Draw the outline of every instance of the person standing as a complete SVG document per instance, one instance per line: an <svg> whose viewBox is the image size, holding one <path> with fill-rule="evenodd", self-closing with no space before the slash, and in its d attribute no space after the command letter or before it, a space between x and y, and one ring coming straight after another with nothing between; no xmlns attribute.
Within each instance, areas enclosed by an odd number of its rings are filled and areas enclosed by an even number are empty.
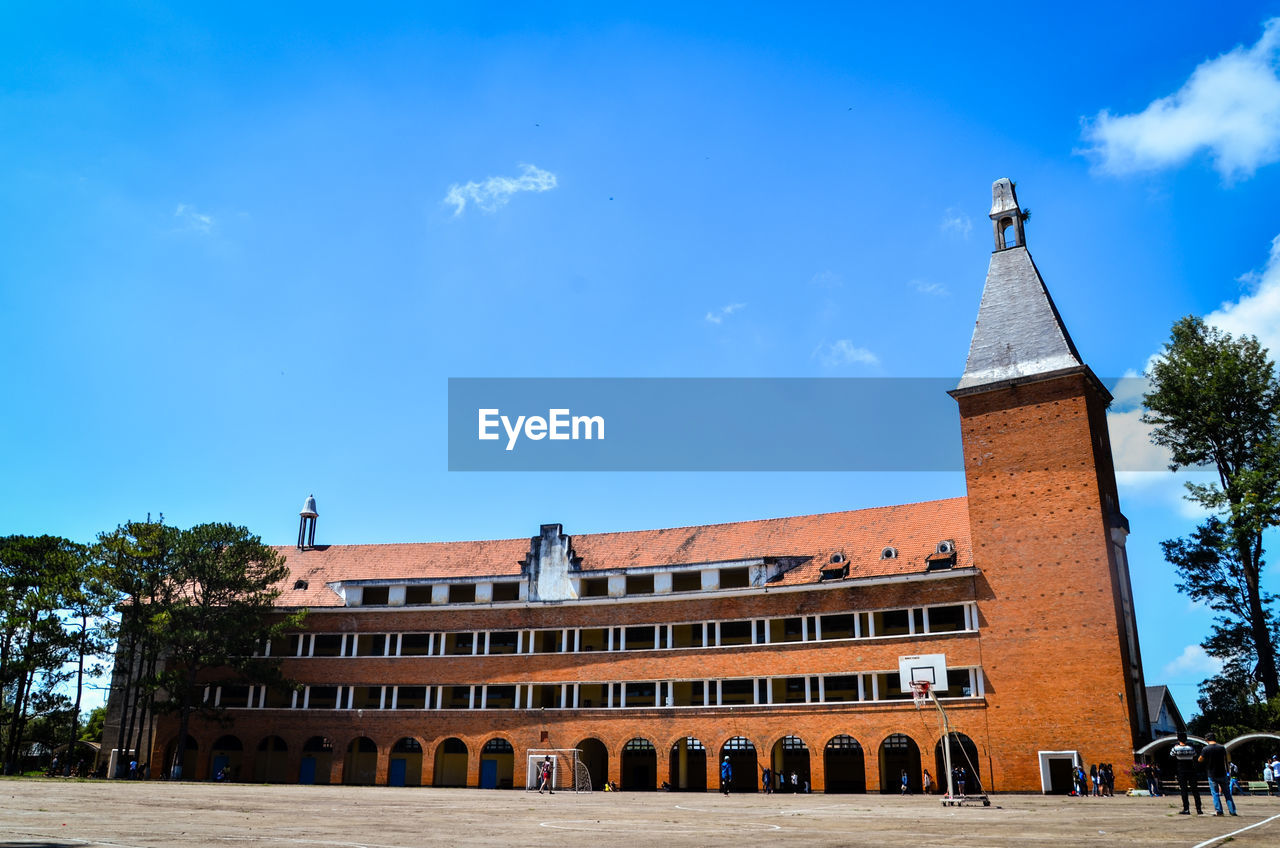
<svg viewBox="0 0 1280 848"><path fill-rule="evenodd" d="M1228 754L1224 746L1216 742L1215 734L1211 732L1205 735L1207 745L1202 749L1198 761L1204 763L1207 773L1216 816L1223 816L1222 799L1225 795L1227 809L1232 817L1237 815L1231 792L1228 764Z"/></svg>
<svg viewBox="0 0 1280 848"><path fill-rule="evenodd" d="M1198 789L1195 766L1196 758L1195 750L1187 742L1186 732L1180 732L1177 736L1178 743L1171 749L1170 754L1175 761L1177 782L1181 793L1183 808L1179 814L1189 815L1188 790L1194 798L1197 816L1203 814L1202 804Z"/></svg>
<svg viewBox="0 0 1280 848"><path fill-rule="evenodd" d="M720 768L720 774L721 794L728 796L730 793L730 786L733 776L732 768L729 756L725 755Z"/></svg>
<svg viewBox="0 0 1280 848"><path fill-rule="evenodd" d="M922 783L923 793L927 795L932 793L933 785L933 779L928 769L924 769L923 774L923 785Z"/></svg>
<svg viewBox="0 0 1280 848"><path fill-rule="evenodd" d="M790 776L791 794L799 794L799 787L798 774L793 770Z"/></svg>
<svg viewBox="0 0 1280 848"><path fill-rule="evenodd" d="M901 789L900 794L905 796L910 794L909 779L908 774L906 770L902 770L900 781Z"/></svg>
<svg viewBox="0 0 1280 848"><path fill-rule="evenodd" d="M763 790L764 794L772 794L772 776L770 768L764 766L762 776Z"/></svg>
<svg viewBox="0 0 1280 848"><path fill-rule="evenodd" d="M544 788L548 790L550 794L554 794L552 780L553 769L550 755L547 755L544 759L539 768L539 794L543 793Z"/></svg>

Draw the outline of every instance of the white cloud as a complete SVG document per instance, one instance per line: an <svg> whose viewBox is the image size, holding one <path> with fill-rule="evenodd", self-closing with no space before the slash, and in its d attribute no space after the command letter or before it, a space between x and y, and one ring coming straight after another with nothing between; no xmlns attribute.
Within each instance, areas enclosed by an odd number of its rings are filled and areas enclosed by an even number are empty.
<svg viewBox="0 0 1280 848"><path fill-rule="evenodd" d="M954 232L967 239L972 231L973 225L972 219L967 215L949 207L945 212L941 227L942 232Z"/></svg>
<svg viewBox="0 0 1280 848"><path fill-rule="evenodd" d="M1192 644L1185 647L1179 656L1164 666L1161 673L1165 677L1174 679L1188 675L1206 678L1218 673L1222 667L1222 662L1215 658L1208 656L1199 644Z"/></svg>
<svg viewBox="0 0 1280 848"><path fill-rule="evenodd" d="M1268 348L1273 359L1280 355L1280 234L1272 241L1267 263L1262 271L1244 275L1239 280L1252 291L1234 302L1223 303L1219 308L1205 317L1206 322L1234 335L1248 334L1256 336L1263 345Z"/></svg>
<svg viewBox="0 0 1280 848"><path fill-rule="evenodd" d="M746 303L734 303L725 306L718 310L706 314L705 319L707 322L719 325L723 322L726 317L746 307Z"/></svg>
<svg viewBox="0 0 1280 848"><path fill-rule="evenodd" d="M485 212L493 212L507 204L513 194L520 192L544 192L557 187L557 175L528 164L520 164L523 172L519 177L490 177L482 182L472 182L451 185L443 201L454 206L454 216L461 215L469 200Z"/></svg>
<svg viewBox="0 0 1280 848"><path fill-rule="evenodd" d="M817 347L812 355L819 359L824 366L833 367L856 364L873 365L879 364L878 356L868 349L854 345L852 341L847 339L840 339L830 344L823 343Z"/></svg>
<svg viewBox="0 0 1280 848"><path fill-rule="evenodd" d="M949 290L944 286L938 283L919 280L912 280L911 285L918 292L924 294L938 296L945 296L949 295Z"/></svg>
<svg viewBox="0 0 1280 848"><path fill-rule="evenodd" d="M1226 179L1251 175L1257 168L1280 159L1280 17L1266 21L1262 37L1251 47L1238 46L1230 51L1200 64L1177 93L1155 100L1137 114L1114 116L1104 109L1084 128L1101 170L1118 175L1179 165L1201 150L1209 151L1220 174Z"/></svg>
<svg viewBox="0 0 1280 848"><path fill-rule="evenodd" d="M212 232L216 222L212 216L198 212L193 206L180 202L175 209L174 215L186 229L207 234Z"/></svg>

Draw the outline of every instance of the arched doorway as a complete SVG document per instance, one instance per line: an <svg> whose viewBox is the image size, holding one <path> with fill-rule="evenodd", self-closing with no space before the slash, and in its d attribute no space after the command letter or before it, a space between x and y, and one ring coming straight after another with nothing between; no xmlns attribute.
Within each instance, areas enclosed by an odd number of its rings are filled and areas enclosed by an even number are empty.
<svg viewBox="0 0 1280 848"><path fill-rule="evenodd" d="M210 764L209 779L217 781L232 781L240 779L243 756L243 745L240 739L233 735L224 735L216 740L210 751Z"/></svg>
<svg viewBox="0 0 1280 848"><path fill-rule="evenodd" d="M690 736L681 738L672 746L669 756L669 768L671 789L683 791L706 791L707 765L706 761L707 753L704 745L699 739Z"/></svg>
<svg viewBox="0 0 1280 848"><path fill-rule="evenodd" d="M388 767L388 786L419 786L421 781L423 750L417 739L410 737L402 737L392 746Z"/></svg>
<svg viewBox="0 0 1280 848"><path fill-rule="evenodd" d="M304 743L299 771L299 784L309 784L326 785L330 784L333 748L331 740L323 736L313 736Z"/></svg>
<svg viewBox="0 0 1280 848"><path fill-rule="evenodd" d="M771 769L777 776L773 781L775 790L786 792L806 792L810 781L810 752L803 740L799 736L789 735L775 743L770 757ZM790 777L794 774L797 779L793 782Z"/></svg>
<svg viewBox="0 0 1280 848"><path fill-rule="evenodd" d="M1260 732L1238 736L1227 742L1225 746L1230 754L1232 763L1236 765L1243 780L1247 776L1254 776L1261 775L1266 762L1277 746L1280 736L1273 733Z"/></svg>
<svg viewBox="0 0 1280 848"><path fill-rule="evenodd" d="M865 755L861 745L854 737L842 734L834 737L824 747L825 793L832 794L866 793L866 781Z"/></svg>
<svg viewBox="0 0 1280 848"><path fill-rule="evenodd" d="M262 783L283 783L287 778L287 745L281 737L273 735L265 738L258 744L254 767L254 781Z"/></svg>
<svg viewBox="0 0 1280 848"><path fill-rule="evenodd" d="M638 737L630 740L624 745L621 754L621 789L628 791L656 791L656 749L648 739Z"/></svg>
<svg viewBox="0 0 1280 848"><path fill-rule="evenodd" d="M596 790L602 790L608 779L608 751L603 742L594 738L585 738L576 745L580 752L580 762L586 766L591 776L592 788Z"/></svg>
<svg viewBox="0 0 1280 848"><path fill-rule="evenodd" d="M967 735L953 731L950 735L950 753L953 770L963 768L965 772L964 794L982 794L982 787L978 753L975 743ZM946 777L943 744L941 738L935 746L935 791L945 792L948 786ZM955 785L955 792L960 793L960 787Z"/></svg>
<svg viewBox="0 0 1280 848"><path fill-rule="evenodd" d="M377 746L370 738L362 736L354 739L348 745L344 761L343 776L343 784L348 785L374 785L376 777L377 753Z"/></svg>
<svg viewBox="0 0 1280 848"><path fill-rule="evenodd" d="M745 737L737 736L727 741L720 751L719 763L728 757L734 774L729 788L734 792L757 792L760 787L760 773L756 749L753 743Z"/></svg>
<svg viewBox="0 0 1280 848"><path fill-rule="evenodd" d="M480 789L493 789L497 788L510 789L513 785L514 761L514 749L509 741L499 736L486 742L481 751L480 762Z"/></svg>
<svg viewBox="0 0 1280 848"><path fill-rule="evenodd" d="M469 751L465 743L456 737L449 737L437 746L435 755L433 787L466 787Z"/></svg>
<svg viewBox="0 0 1280 848"><path fill-rule="evenodd" d="M881 790L881 794L893 794L900 793L902 788L902 776L905 771L910 792L918 794L921 790L921 760L919 748L914 739L904 734L892 734L881 743L879 754Z"/></svg>
<svg viewBox="0 0 1280 848"><path fill-rule="evenodd" d="M167 773L171 779L177 780L184 779L195 779L199 751L198 744L192 736L188 734L183 756L180 763L176 762L177 739L171 740L165 749L163 767L161 773ZM126 775L128 768L128 762L124 763ZM144 767L140 764L140 769Z"/></svg>

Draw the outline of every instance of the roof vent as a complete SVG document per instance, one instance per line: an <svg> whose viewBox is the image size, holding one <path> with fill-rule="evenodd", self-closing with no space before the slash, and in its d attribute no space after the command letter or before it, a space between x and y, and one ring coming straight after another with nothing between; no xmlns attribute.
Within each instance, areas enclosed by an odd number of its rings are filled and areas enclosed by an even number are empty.
<svg viewBox="0 0 1280 848"><path fill-rule="evenodd" d="M305 590L309 588L308 580L303 579L297 579L292 587L296 590Z"/></svg>
<svg viewBox="0 0 1280 848"><path fill-rule="evenodd" d="M894 559L898 558L898 552L896 548L889 546L891 547L885 547L881 552L880 559L885 560Z"/></svg>
<svg viewBox="0 0 1280 848"><path fill-rule="evenodd" d="M936 548L936 553L942 555L950 555L955 553L955 544L953 540L945 540L938 542Z"/></svg>
<svg viewBox="0 0 1280 848"><path fill-rule="evenodd" d="M846 556L841 552L837 552L830 557L830 563L834 565L840 565L846 562Z"/></svg>

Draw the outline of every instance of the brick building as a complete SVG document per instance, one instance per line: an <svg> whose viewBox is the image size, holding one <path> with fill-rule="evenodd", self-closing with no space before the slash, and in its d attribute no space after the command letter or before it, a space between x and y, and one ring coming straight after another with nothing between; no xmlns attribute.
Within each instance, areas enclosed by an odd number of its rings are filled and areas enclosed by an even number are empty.
<svg viewBox="0 0 1280 848"><path fill-rule="evenodd" d="M316 508L309 498L280 606L309 609L304 630L268 646L301 691L211 683L207 696L230 710L233 726L194 722L184 774L205 777L223 771L240 780L490 787L525 786L530 749L578 748L597 786L607 779L626 789L702 789L717 785L719 761L729 756L738 789L757 789L764 765L826 792L896 791L903 771L918 792L924 768L940 775L941 734L934 714L916 710L898 675L900 656L944 654L947 689L939 693L957 732L955 754L992 791L1060 791L1072 761L1114 763L1122 775L1149 724L1125 550L1127 523L1119 509L1104 413L1111 396L1079 357L1024 243L1022 214L1008 179L993 185L993 252L964 377L952 394L959 406L968 497L827 514L658 530L568 536L561 524L543 525L532 539L385 545L314 545ZM150 759L172 762L175 727L162 721Z"/></svg>

